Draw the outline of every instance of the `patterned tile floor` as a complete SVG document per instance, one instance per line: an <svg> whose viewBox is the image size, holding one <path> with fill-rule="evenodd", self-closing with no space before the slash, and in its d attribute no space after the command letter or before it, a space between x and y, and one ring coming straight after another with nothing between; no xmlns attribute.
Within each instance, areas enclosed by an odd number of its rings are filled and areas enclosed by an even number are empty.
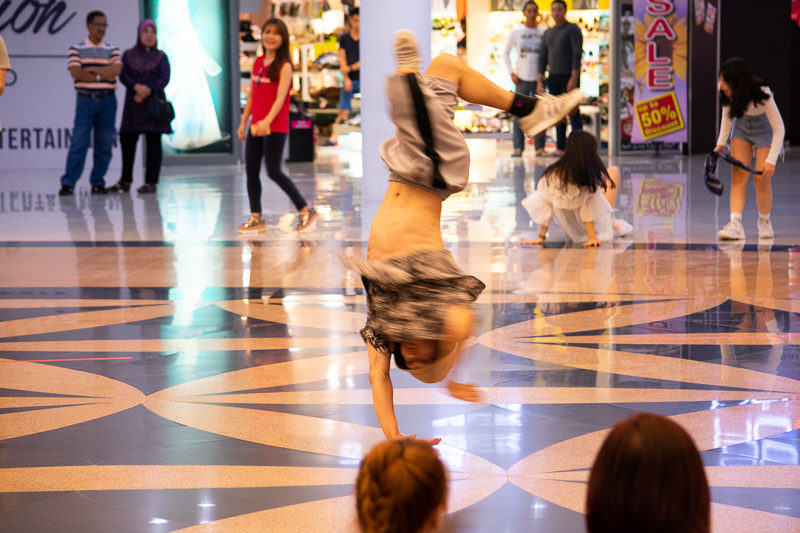
<svg viewBox="0 0 800 533"><path fill-rule="evenodd" d="M303 193L313 198L323 216L315 229L298 239L286 198L270 183L264 193L269 231L242 239L235 231L248 212L242 172L232 168L166 168L158 195L89 196L85 177L72 198L57 197L57 172L8 174L0 182L0 525L3 532L186 531L353 531L354 523L352 485L360 457L382 437L371 406L365 350L359 336L365 309L360 281L343 267L342 256L364 254L359 153L322 149L317 163L289 166ZM457 378L483 386L485 401L469 405L393 370L400 429L443 439L439 449L450 470L452 486L445 532L583 531L582 511L589 466L610 425L638 410L671 416L691 432L701 450L712 486L714 532L800 531L800 257L798 249L800 151L790 149L775 178L774 242L718 246L713 236L726 218L727 204L703 190L701 156L624 157L619 213L635 225L633 237L593 250L565 245L558 230L545 248L520 247L517 242L536 233L519 203L550 160L511 159L503 145L497 158L473 161L477 181L445 204L442 228L448 246L464 270L483 279L488 287L477 303L478 325ZM755 207L751 196L745 215L745 229L755 237Z"/></svg>

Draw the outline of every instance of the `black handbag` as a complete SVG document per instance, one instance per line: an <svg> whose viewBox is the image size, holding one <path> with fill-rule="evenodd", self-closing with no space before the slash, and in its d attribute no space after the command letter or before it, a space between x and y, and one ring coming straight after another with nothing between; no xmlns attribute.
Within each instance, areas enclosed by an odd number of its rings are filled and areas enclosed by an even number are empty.
<svg viewBox="0 0 800 533"><path fill-rule="evenodd" d="M151 119L159 122L170 123L175 117L175 113L173 105L167 100L154 95L150 95L144 102L145 110L146 115Z"/></svg>

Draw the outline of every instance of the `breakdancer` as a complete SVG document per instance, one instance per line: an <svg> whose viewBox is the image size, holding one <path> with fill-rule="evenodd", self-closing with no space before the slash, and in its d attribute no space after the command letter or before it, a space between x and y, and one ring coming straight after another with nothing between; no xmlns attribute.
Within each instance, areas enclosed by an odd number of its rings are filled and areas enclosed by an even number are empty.
<svg viewBox="0 0 800 533"><path fill-rule="evenodd" d="M360 273L367 298L367 322L361 333L367 345L369 357L369 375L376 415L387 440L408 437L399 431L394 409L390 362L393 356L397 366L425 383L442 382L460 354L459 345L471 335L474 321L471 305L486 286L480 280L464 273L444 246L440 228L442 202L449 196L464 189L468 181L469 151L463 136L452 121L458 99L507 111L520 118L520 125L528 136L534 136L562 119L584 99L579 88L560 96L542 95L532 97L505 91L452 55L443 54L433 59L425 75L419 74L419 55L416 40L408 30L400 30L395 37L396 73L388 79L386 90L396 131L395 137L383 142L380 149L381 157L390 169L388 189L371 226L366 259L351 261L350 265ZM471 386L449 382L450 394L462 399L476 401L478 392ZM432 444L439 443L439 438L427 440Z"/></svg>

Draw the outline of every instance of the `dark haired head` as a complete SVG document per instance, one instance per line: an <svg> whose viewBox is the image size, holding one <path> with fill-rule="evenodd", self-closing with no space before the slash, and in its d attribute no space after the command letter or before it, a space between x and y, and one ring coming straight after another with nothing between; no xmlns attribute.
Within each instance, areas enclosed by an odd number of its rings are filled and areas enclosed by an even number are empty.
<svg viewBox="0 0 800 533"><path fill-rule="evenodd" d="M551 10L553 4L561 4L564 8L566 12L567 9L567 4L566 4L565 0L552 0L551 5Z"/></svg>
<svg viewBox="0 0 800 533"><path fill-rule="evenodd" d="M538 4L533 0L529 0L527 1L526 1L522 8L522 12L524 13L525 9L531 4L536 6L538 11Z"/></svg>
<svg viewBox="0 0 800 533"><path fill-rule="evenodd" d="M573 184L582 189L587 189L594 193L599 187L604 190L608 187L614 187L613 181L609 177L607 169L597 153L597 143L595 137L591 134L582 130L573 130L567 139L564 155L544 171L544 175L549 176L549 179L558 179L565 187L569 184Z"/></svg>
<svg viewBox="0 0 800 533"><path fill-rule="evenodd" d="M723 105L730 106L729 118L742 118L748 106L752 102L756 105L768 99L768 94L761 88L765 85L762 80L754 76L749 66L743 59L734 57L727 60L721 65L719 77L730 86L732 93L730 98L720 91L720 100Z"/></svg>
<svg viewBox="0 0 800 533"><path fill-rule="evenodd" d="M263 25L261 29L262 34L270 27L274 28L280 36L282 41L280 46L276 51L275 57L270 64L267 70L267 75L270 80L277 81L279 77L279 73L281 68L286 61L290 61L289 46L290 39L288 29L285 23L280 18L269 18Z"/></svg>
<svg viewBox="0 0 800 533"><path fill-rule="evenodd" d="M103 12L98 10L94 10L94 11L89 12L86 19L86 23L89 24L93 23L94 19L98 17L102 17L106 18L106 16Z"/></svg>
<svg viewBox="0 0 800 533"><path fill-rule="evenodd" d="M617 424L605 440L596 458L590 474L587 494L586 521L588 533L629 533L645 531L652 533L710 533L710 493L702 462L696 446L689 434L678 423L659 415L641 412Z"/></svg>
<svg viewBox="0 0 800 533"><path fill-rule="evenodd" d="M359 8L357 7L351 10L349 14L350 17L355 16L359 16Z"/></svg>

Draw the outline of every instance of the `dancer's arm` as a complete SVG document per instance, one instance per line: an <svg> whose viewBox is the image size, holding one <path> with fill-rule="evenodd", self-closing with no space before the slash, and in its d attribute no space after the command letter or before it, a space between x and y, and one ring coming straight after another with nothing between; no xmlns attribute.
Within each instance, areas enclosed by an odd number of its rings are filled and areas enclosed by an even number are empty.
<svg viewBox="0 0 800 533"><path fill-rule="evenodd" d="M584 223L588 239L587 241L583 243L583 247L589 247L600 246L600 242L597 238L595 231L595 227L593 221L588 221Z"/></svg>
<svg viewBox="0 0 800 533"><path fill-rule="evenodd" d="M369 380L371 385L374 408L380 425L387 439L396 439L402 437L398 428L393 401L393 387L390 375L390 360L371 345L367 344L369 360Z"/></svg>
<svg viewBox="0 0 800 533"><path fill-rule="evenodd" d="M535 239L526 240L521 242L520 244L525 245L533 245L542 244L546 238L547 232L550 226L546 225L540 225L539 237Z"/></svg>
<svg viewBox="0 0 800 533"><path fill-rule="evenodd" d="M732 127L732 120L730 117L730 106L722 106L721 117L720 131L716 146L714 151L725 152L727 148Z"/></svg>
<svg viewBox="0 0 800 533"><path fill-rule="evenodd" d="M393 400L393 387L390 375L390 359L367 343L369 362L369 378L372 390L374 408L381 428L388 441L408 437L415 439L416 435L407 436L400 433L397 423ZM426 439L429 444L434 445L439 443L441 439Z"/></svg>

